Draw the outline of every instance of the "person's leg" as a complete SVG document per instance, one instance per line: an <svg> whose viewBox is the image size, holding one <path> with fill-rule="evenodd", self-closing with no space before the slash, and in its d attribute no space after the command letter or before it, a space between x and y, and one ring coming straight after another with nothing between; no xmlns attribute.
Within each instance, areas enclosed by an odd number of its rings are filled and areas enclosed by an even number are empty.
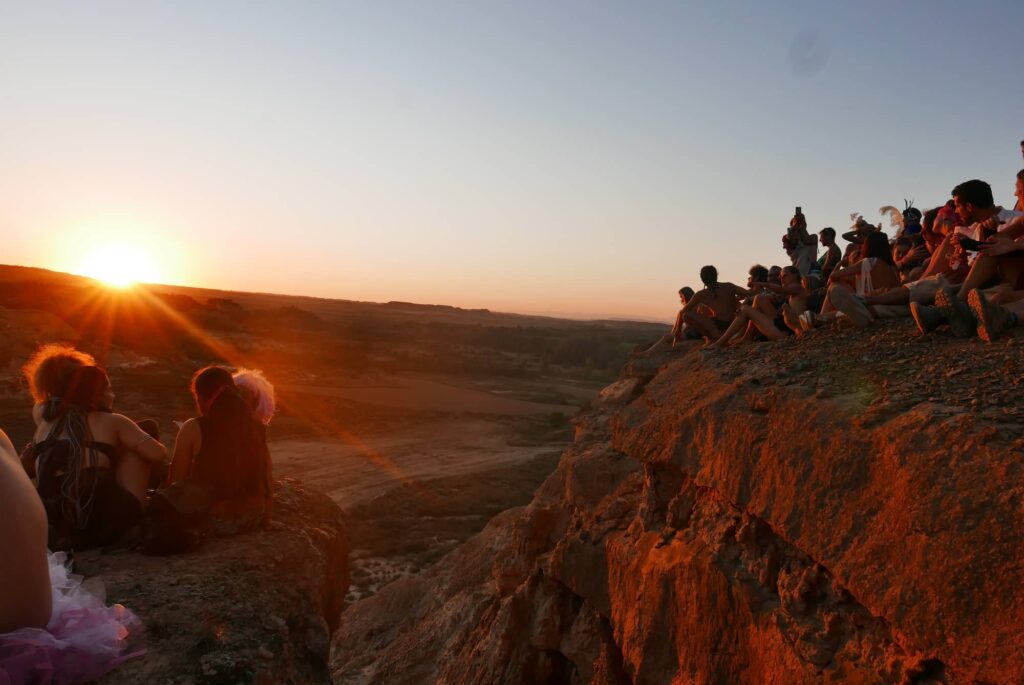
<svg viewBox="0 0 1024 685"><path fill-rule="evenodd" d="M910 289L906 286L901 286L882 293L872 294L865 296L864 301L866 305L905 305L909 303L910 299Z"/></svg>
<svg viewBox="0 0 1024 685"><path fill-rule="evenodd" d="M790 337L784 332L779 330L774 324L774 317L770 317L759 311L755 310L751 310L748 314L750 320L761 334L771 340L781 340Z"/></svg>
<svg viewBox="0 0 1024 685"><path fill-rule="evenodd" d="M800 322L800 316L804 311L796 312L787 301L781 309L783 318L788 328L798 335L804 332Z"/></svg>
<svg viewBox="0 0 1024 685"><path fill-rule="evenodd" d="M684 315L684 323L694 329L704 338L710 340L717 340L721 335L721 330L714 320L702 314L693 312L689 312Z"/></svg>
<svg viewBox="0 0 1024 685"><path fill-rule="evenodd" d="M836 284L829 288L828 299L835 309L845 314L854 325L860 327L868 326L872 322L873 318L869 310L854 292L841 284Z"/></svg>
<svg viewBox="0 0 1024 685"><path fill-rule="evenodd" d="M150 485L150 477L153 465L132 452L128 452L119 456L115 464L114 473L116 483L126 491L130 493L144 506L147 500L147 490Z"/></svg>
<svg viewBox="0 0 1024 685"><path fill-rule="evenodd" d="M876 305L869 308L876 318L880 318L884 319L891 318L900 318L910 316L910 310L908 305Z"/></svg>
<svg viewBox="0 0 1024 685"><path fill-rule="evenodd" d="M957 297L962 300L966 299L967 295L970 291L982 286L997 274L998 262L998 258L989 256L984 254L979 254L977 258L972 265L968 274L957 293Z"/></svg>
<svg viewBox="0 0 1024 685"><path fill-rule="evenodd" d="M677 315L670 334L672 343L677 342L683 338L683 312L681 308L677 314Z"/></svg>
<svg viewBox="0 0 1024 685"><path fill-rule="evenodd" d="M756 295L753 301L753 308L773 318L775 316L776 308L770 297L766 295Z"/></svg>
<svg viewBox="0 0 1024 685"><path fill-rule="evenodd" d="M748 318L748 313L752 310L750 306L741 307L736 316L726 330L719 336L711 342L709 346L714 347L723 347L727 345L731 339L737 335L747 326Z"/></svg>
<svg viewBox="0 0 1024 685"><path fill-rule="evenodd" d="M982 291L977 289L968 293L968 303L977 319L977 335L986 342L990 342L1017 326L1021 325L1022 317L1024 313L1024 300L1018 300L1005 305L995 304L988 300Z"/></svg>

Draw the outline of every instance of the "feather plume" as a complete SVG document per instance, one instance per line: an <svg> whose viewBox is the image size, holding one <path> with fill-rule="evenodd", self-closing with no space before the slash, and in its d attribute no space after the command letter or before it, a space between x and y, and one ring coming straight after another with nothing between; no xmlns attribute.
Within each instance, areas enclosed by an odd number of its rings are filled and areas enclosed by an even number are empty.
<svg viewBox="0 0 1024 685"><path fill-rule="evenodd" d="M904 226L904 220L903 213L895 207L890 205L886 205L881 207L879 211L882 216L888 214L890 218L890 226L898 226L901 230Z"/></svg>

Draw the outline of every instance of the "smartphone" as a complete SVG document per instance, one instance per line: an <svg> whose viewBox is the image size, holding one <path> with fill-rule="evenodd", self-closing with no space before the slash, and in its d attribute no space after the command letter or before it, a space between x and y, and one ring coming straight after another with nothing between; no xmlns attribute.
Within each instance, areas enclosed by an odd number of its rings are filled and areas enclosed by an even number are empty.
<svg viewBox="0 0 1024 685"><path fill-rule="evenodd" d="M963 250L971 252L977 252L983 246L989 244L989 243L984 242L969 238L963 237L959 239L959 244Z"/></svg>

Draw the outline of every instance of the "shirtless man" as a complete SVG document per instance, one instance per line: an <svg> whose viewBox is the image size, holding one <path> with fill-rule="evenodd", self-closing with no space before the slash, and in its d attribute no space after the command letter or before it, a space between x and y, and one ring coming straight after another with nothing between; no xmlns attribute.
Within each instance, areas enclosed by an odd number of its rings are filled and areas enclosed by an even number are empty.
<svg viewBox="0 0 1024 685"><path fill-rule="evenodd" d="M807 310L808 291L803 287L799 270L794 266L787 266L782 271L781 284L777 285L764 282L753 282L751 288L767 290L787 297L780 310L767 313L759 306L742 306L738 314L727 330L710 347L724 347L745 330L745 334L737 341L742 344L753 340L755 331L771 340L782 340L790 334L790 330L797 332L801 331L799 320L800 315Z"/></svg>
<svg viewBox="0 0 1024 685"><path fill-rule="evenodd" d="M47 521L44 509L34 487L21 466L16 453L7 435L0 429L0 502L3 502L4 516L0 517L0 549L4 550L0 558L0 634L21 628L45 628L50 618L52 600L47 555Z"/></svg>
<svg viewBox="0 0 1024 685"><path fill-rule="evenodd" d="M734 320L739 304L739 300L749 294L748 290L729 282L719 283L717 269L713 266L705 266L700 271L700 278L705 287L688 300L682 311L684 323L695 330L703 337L709 340L717 340ZM708 308L710 315L699 312L702 307Z"/></svg>

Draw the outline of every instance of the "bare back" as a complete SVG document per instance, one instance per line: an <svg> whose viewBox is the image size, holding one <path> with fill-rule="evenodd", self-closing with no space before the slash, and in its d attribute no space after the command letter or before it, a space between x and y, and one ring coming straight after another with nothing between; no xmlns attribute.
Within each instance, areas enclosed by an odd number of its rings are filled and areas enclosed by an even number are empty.
<svg viewBox="0 0 1024 685"><path fill-rule="evenodd" d="M723 321L730 321L735 317L739 304L739 298L747 292L731 282L717 283L713 289L705 288L695 294L694 298L702 306L712 310L715 319Z"/></svg>
<svg viewBox="0 0 1024 685"><path fill-rule="evenodd" d="M45 512L34 487L22 468L7 436L0 430L0 502L3 502L4 515L0 517L0 579L0 633L26 627L44 628L49 621L52 601L47 558L47 524Z"/></svg>

